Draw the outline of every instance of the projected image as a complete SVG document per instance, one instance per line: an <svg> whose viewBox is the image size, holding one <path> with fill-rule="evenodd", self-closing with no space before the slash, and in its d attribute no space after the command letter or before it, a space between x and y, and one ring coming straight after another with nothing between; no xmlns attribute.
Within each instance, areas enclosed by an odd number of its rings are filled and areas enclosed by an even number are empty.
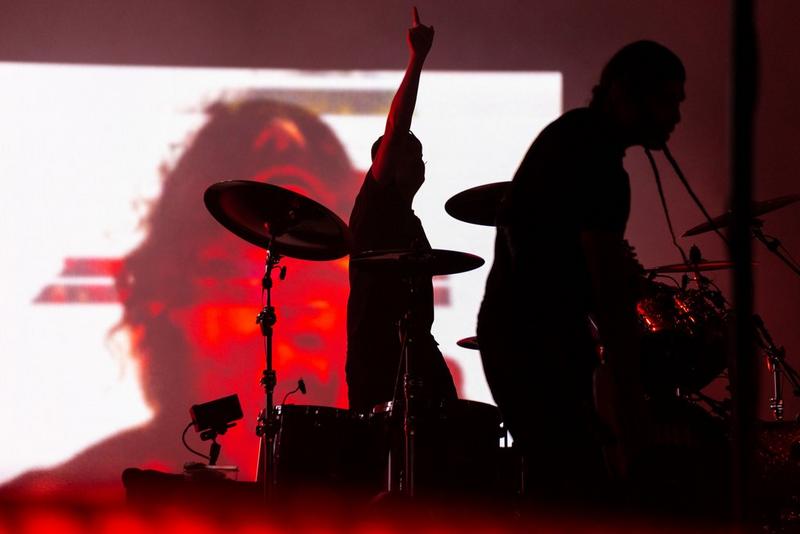
<svg viewBox="0 0 800 534"><path fill-rule="evenodd" d="M180 472L184 462L195 459L179 442L191 405L237 392L245 418L222 438L222 463L239 466L241 480L255 477L258 442L253 429L265 396L259 382L264 364L264 342L255 319L262 306L261 284L265 252L230 233L211 217L201 200L207 187L222 180L243 179L266 182L295 191L326 206L346 221L370 161L370 145L382 133L389 104L402 72L312 72L2 64L0 74L14 78L13 93L1 104L3 116L18 126L0 133L0 142L10 149L0 168L9 185L3 200L3 242L25 261L3 265L4 302L0 303L0 316L8 328L0 334L0 347L12 367L0 395L0 402L21 407L9 415L20 446L0 458L0 483L47 488L63 482L118 484L122 469L133 466ZM469 187L510 179L531 139L561 111L561 79L558 73L427 73L423 75L414 125L426 148L428 178L413 207L426 226L433 247L474 253L490 264L494 230L454 220L442 208L447 199ZM272 298L278 314L274 340L274 366L279 377L274 399L279 403L303 378L308 392L292 394L286 402L347 408L344 368L346 345L347 260L309 261L285 258L286 280L276 280ZM488 266L476 271L434 279L436 312L434 333L452 371L461 398L491 403L477 351L457 347L456 341L472 335ZM190 435L196 448L206 447Z"/></svg>

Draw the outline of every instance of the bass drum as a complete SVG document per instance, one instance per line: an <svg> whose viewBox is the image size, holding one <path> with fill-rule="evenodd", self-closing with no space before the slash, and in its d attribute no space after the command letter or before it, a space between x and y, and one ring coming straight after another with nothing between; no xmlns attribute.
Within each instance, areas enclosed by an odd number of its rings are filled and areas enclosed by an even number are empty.
<svg viewBox="0 0 800 534"><path fill-rule="evenodd" d="M642 332L642 373L645 390L650 395L656 397L698 391L706 386L724 370L727 364L727 338L729 330L729 312L725 309L723 300L717 292L707 289L681 289L654 282L646 296L636 304Z"/></svg>
<svg viewBox="0 0 800 534"><path fill-rule="evenodd" d="M443 496L492 494L499 485L500 440L503 435L499 410L495 406L479 402L459 399L440 403L421 409L417 417L416 442L415 490L417 494ZM388 461L386 467L387 479L384 487L391 491L398 491L403 484L404 472L403 452L404 448L403 421L403 411L401 406L389 402L376 406L373 410L373 419L384 437Z"/></svg>
<svg viewBox="0 0 800 534"><path fill-rule="evenodd" d="M274 460L274 483L281 492L319 490L332 492L351 491L355 493L375 494L380 488L382 472L381 456L376 452L375 441L376 437L368 416L353 411L324 406L287 404L275 406L275 420L276 430L273 454Z"/></svg>

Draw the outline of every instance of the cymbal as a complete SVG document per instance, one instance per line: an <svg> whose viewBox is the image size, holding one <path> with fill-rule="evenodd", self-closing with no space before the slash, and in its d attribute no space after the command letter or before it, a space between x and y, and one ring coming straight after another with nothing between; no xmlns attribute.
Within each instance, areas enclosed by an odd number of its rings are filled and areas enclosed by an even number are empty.
<svg viewBox="0 0 800 534"><path fill-rule="evenodd" d="M351 235L348 227L337 215L322 205L295 192L268 183L240 180L221 181L207 188L204 195L205 205L213 217L232 233L254 245L267 249L276 254L306 260L330 260L340 258L348 254L351 246Z"/></svg>
<svg viewBox="0 0 800 534"><path fill-rule="evenodd" d="M754 217L774 211L800 200L800 194L783 196L764 201L754 201L751 206L751 215ZM731 223L732 218L732 214L730 211L714 218L709 222L702 223L690 229L683 234L683 237L691 236L727 226Z"/></svg>
<svg viewBox="0 0 800 534"><path fill-rule="evenodd" d="M445 209L452 217L465 222L486 226L495 226L496 212L500 201L510 186L511 182L507 181L487 184L471 188L454 195L445 204Z"/></svg>
<svg viewBox="0 0 800 534"><path fill-rule="evenodd" d="M476 336L471 336L457 341L457 345L461 347L473 350L479 350L479 345Z"/></svg>
<svg viewBox="0 0 800 534"><path fill-rule="evenodd" d="M483 259L475 255L462 252L439 249L397 249L389 250L367 251L357 255L351 256L350 265L367 270L385 272L406 276L425 275L429 276L455 274L472 270L481 266L485 263Z"/></svg>
<svg viewBox="0 0 800 534"><path fill-rule="evenodd" d="M734 263L730 261L710 261L702 260L695 264L690 264L684 263L665 265L645 270L648 272L661 273L675 273L699 271L711 271L729 269L734 268Z"/></svg>

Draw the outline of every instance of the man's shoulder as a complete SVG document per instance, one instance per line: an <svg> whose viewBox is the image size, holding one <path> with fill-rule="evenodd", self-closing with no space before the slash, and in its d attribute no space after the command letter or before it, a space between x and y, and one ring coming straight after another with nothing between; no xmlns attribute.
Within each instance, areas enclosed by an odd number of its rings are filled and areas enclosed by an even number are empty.
<svg viewBox="0 0 800 534"><path fill-rule="evenodd" d="M398 190L395 185L391 183L387 184L381 182L375 178L371 169L366 173L363 181L355 201L354 206L362 205L377 206L400 206L401 204Z"/></svg>
<svg viewBox="0 0 800 534"><path fill-rule="evenodd" d="M576 108L566 112L545 127L532 143L524 160L543 161L564 159L571 160L576 148L590 142L590 136L593 113L587 108Z"/></svg>
<svg viewBox="0 0 800 534"><path fill-rule="evenodd" d="M350 216L349 227L356 237L365 232L372 233L398 222L405 213L404 209L397 192L392 184L382 184L375 179L370 170L366 174L363 182L355 200Z"/></svg>
<svg viewBox="0 0 800 534"><path fill-rule="evenodd" d="M544 138L551 136L561 136L566 135L573 137L588 133L594 129L597 123L596 113L590 109L585 107L571 109L565 112L558 118L549 124L542 132L539 137Z"/></svg>

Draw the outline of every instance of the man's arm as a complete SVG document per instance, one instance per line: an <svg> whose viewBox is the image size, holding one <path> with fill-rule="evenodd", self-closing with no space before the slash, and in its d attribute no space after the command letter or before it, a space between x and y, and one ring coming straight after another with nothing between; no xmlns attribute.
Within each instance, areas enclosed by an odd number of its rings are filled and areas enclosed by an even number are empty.
<svg viewBox="0 0 800 534"><path fill-rule="evenodd" d="M619 469L625 471L640 452L647 439L649 425L642 382L640 336L636 311L636 296L632 279L636 274L636 267L625 242L611 232L597 231L585 231L580 235L592 286L595 318L604 349L605 363L599 371L596 379L597 395L605 400L604 404L618 440Z"/></svg>
<svg viewBox="0 0 800 534"><path fill-rule="evenodd" d="M408 43L410 51L409 61L402 81L392 101L387 120L383 139L372 164L372 175L380 183L387 184L393 180L392 169L396 168L395 164L400 154L411 126L412 118L415 107L420 77L424 62L432 44L434 33L433 27L421 25L417 8L413 7L413 25L408 31Z"/></svg>

